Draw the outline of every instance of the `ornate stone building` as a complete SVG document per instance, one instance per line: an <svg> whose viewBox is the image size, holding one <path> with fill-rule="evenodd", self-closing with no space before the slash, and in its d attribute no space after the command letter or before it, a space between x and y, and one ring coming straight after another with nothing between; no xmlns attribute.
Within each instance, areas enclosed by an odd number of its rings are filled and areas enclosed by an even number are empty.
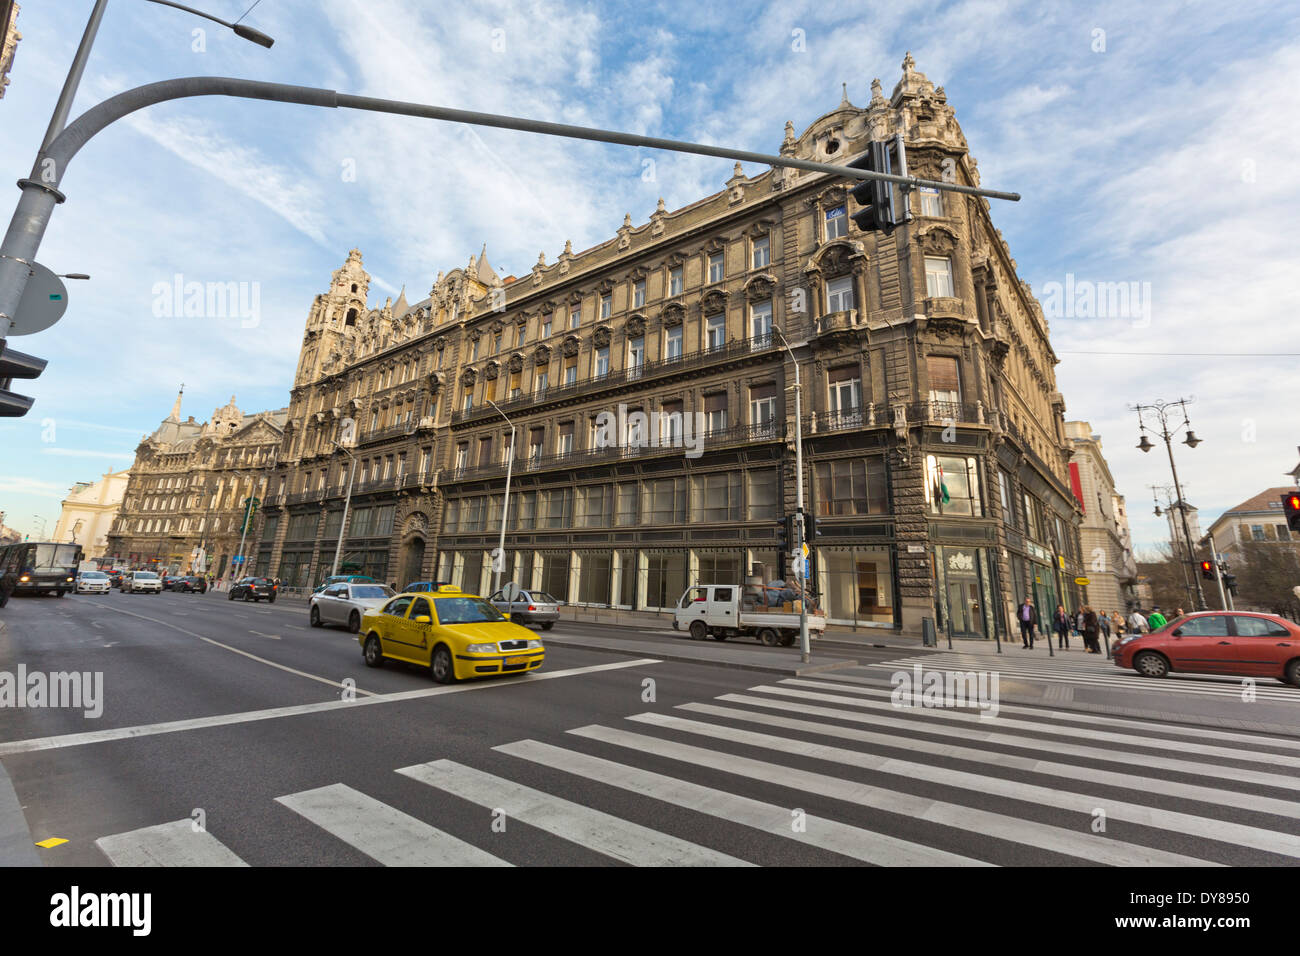
<svg viewBox="0 0 1300 956"><path fill-rule="evenodd" d="M68 495L61 503L61 512L52 540L62 542L70 541L82 545L84 558L88 560L105 556L107 550L108 534L114 523L129 481L129 470L118 472L107 472L95 482L79 482L70 488Z"/></svg>
<svg viewBox="0 0 1300 956"><path fill-rule="evenodd" d="M915 219L889 236L856 230L845 181L820 173L770 168L750 177L738 166L721 191L675 211L660 206L643 225L626 216L615 236L591 249L540 258L528 276L499 278L482 254L436 280L427 299L370 307L361 255L354 249L309 313L282 443L259 529L258 567L300 585L321 580L333 564L354 460L352 507L340 564L390 581L447 580L484 593L490 586L513 423L514 457L503 575L569 601L642 610L670 608L691 581L739 581L759 563L770 578L788 573L778 537L782 516L795 511L795 361L802 387L806 510L817 517L810 572L832 622L918 634L925 616L956 636L991 638L1029 588L1044 608L1078 599L1080 510L1069 485L1066 441L1047 323L981 198L929 191L910 197ZM800 134L787 122L781 154L846 164L874 140L903 133L914 174L978 185L977 167L944 92L916 70L910 54L888 99L877 80L865 109L843 101Z"/></svg>
<svg viewBox="0 0 1300 956"><path fill-rule="evenodd" d="M107 553L130 565L180 573L200 570L194 559L195 548L202 548L207 556L207 569L220 576L229 573L240 542L245 498L262 494L267 476L275 464L284 433L286 409L245 415L236 405L234 395L228 405L215 410L209 422L180 419L182 397L179 393L170 415L140 443L120 509L108 537Z"/></svg>
<svg viewBox="0 0 1300 956"><path fill-rule="evenodd" d="M1080 532L1081 546L1088 582L1084 589L1084 600L1098 611L1125 613L1131 611L1136 603L1137 568L1132 546L1124 496L1118 494L1109 466L1103 454L1100 436L1093 433L1088 422L1075 421L1065 423L1065 431L1073 450L1069 469L1084 513Z"/></svg>

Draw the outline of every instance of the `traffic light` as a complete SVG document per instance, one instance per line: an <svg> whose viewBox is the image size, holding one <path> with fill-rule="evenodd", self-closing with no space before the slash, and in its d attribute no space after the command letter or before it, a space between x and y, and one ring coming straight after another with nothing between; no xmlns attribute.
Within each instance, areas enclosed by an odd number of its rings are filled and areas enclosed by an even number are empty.
<svg viewBox="0 0 1300 956"><path fill-rule="evenodd" d="M1286 517L1289 530L1293 532L1300 532L1300 492L1290 492L1282 496L1283 507Z"/></svg>
<svg viewBox="0 0 1300 956"><path fill-rule="evenodd" d="M894 208L892 182L875 179L859 180L850 192L852 197L862 208L850 217L862 231L882 231L888 236L898 224ZM849 167L887 174L892 172L889 148L887 143L872 141L863 155L848 163Z"/></svg>
<svg viewBox="0 0 1300 956"><path fill-rule="evenodd" d="M1224 573L1222 577L1223 585L1229 592L1235 596L1237 593L1237 579L1234 574Z"/></svg>
<svg viewBox="0 0 1300 956"><path fill-rule="evenodd" d="M783 554L787 553L791 550L793 538L793 527L792 523L793 519L793 515L787 515L778 521L777 542L777 550L779 554Z"/></svg>
<svg viewBox="0 0 1300 956"><path fill-rule="evenodd" d="M14 378L35 379L41 374L47 365L47 361L9 348L4 340L0 338L0 417L22 417L29 411L34 399L8 391Z"/></svg>
<svg viewBox="0 0 1300 956"><path fill-rule="evenodd" d="M1214 580L1214 562L1207 560L1200 562L1201 573L1203 578L1210 580Z"/></svg>

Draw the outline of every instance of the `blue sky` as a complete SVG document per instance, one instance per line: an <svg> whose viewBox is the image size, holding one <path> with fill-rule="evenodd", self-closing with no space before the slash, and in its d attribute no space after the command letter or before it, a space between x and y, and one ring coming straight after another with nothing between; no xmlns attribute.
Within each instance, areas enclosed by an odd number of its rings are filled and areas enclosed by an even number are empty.
<svg viewBox="0 0 1300 956"><path fill-rule="evenodd" d="M948 94L987 186L1023 193L1021 203L994 202L993 217L1036 293L1078 283L1134 283L1137 296L1123 315L1048 309L1068 419L1086 419L1102 437L1140 545L1167 534L1151 513L1149 483L1169 483L1165 456L1139 453L1132 402L1190 396L1200 449L1179 448L1180 476L1204 519L1277 484L1297 461L1297 359L1290 330L1300 306L1293 224L1300 205L1300 131L1291 97L1300 84L1298 16L1266 3L917 3L613 4L550 2L437 3L412 0L262 0L246 21L277 38L269 52L182 12L136 0L113 0L72 115L120 90L179 75L232 75L777 152L786 119L799 131L837 105L845 82L852 103L865 105L873 76L891 91L905 52ZM405 285L412 302L425 295L438 272L462 265L485 244L498 272L525 274L543 251L552 262L569 239L578 251L612 236L627 213L644 224L661 195L671 210L723 188L731 162L339 110L204 98L151 107L97 135L72 163L39 259L57 272L90 272L93 281L70 283L70 310L56 327L12 344L51 361L40 380L15 386L38 401L26 419L0 421L0 512L25 532L43 515L52 531L68 486L129 465L135 444L167 414L183 380L186 412L202 421L234 394L246 412L286 405L305 314L353 245L363 250L375 306ZM88 0L28 0L18 18L23 37L0 112L0 184L26 176L92 2ZM235 284L258 295L256 319L159 316L157 288L181 281ZM203 0L202 9L234 20L253 0Z"/></svg>

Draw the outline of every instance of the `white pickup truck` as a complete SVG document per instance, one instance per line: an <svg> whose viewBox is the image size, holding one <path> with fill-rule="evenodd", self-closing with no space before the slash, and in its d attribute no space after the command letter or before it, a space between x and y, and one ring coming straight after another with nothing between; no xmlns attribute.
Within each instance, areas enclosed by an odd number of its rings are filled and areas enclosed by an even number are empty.
<svg viewBox="0 0 1300 956"><path fill-rule="evenodd" d="M693 640L703 640L709 637L719 641L742 635L750 636L769 646L791 646L799 637L800 615L797 602L790 603L794 610L785 610L786 605L769 606L763 594L771 588L729 585L698 585L688 588L679 601L674 612L673 626L675 630L686 630ZM809 607L808 625L811 638L821 636L825 629L826 618L817 608Z"/></svg>

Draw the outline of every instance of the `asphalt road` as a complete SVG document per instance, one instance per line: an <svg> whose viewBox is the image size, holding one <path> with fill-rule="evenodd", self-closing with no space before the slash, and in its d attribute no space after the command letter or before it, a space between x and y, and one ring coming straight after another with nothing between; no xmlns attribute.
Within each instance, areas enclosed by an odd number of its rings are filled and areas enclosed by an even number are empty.
<svg viewBox="0 0 1300 956"><path fill-rule="evenodd" d="M94 671L103 674L103 714L93 719L72 708L0 708L0 760L13 782L34 840L67 840L39 853L46 866L241 861L253 866L445 863L537 865L688 864L1191 865L1238 864L1293 865L1300 859L1300 737L1188 726L1007 702L992 720L965 709L892 706L887 679L892 663L917 656L902 649L819 648L818 656L855 658L864 666L800 678L658 659L650 655L551 644L541 673L439 688L421 668L365 668L356 637L343 630L309 628L303 604L247 605L218 594L113 595L14 599L0 615L0 672ZM1093 671L1056 671L1046 681L1074 680L1086 691ZM561 624L553 635L610 634L608 629ZM641 632L667 649L677 638ZM1031 669L1016 680L1044 687Z"/></svg>

